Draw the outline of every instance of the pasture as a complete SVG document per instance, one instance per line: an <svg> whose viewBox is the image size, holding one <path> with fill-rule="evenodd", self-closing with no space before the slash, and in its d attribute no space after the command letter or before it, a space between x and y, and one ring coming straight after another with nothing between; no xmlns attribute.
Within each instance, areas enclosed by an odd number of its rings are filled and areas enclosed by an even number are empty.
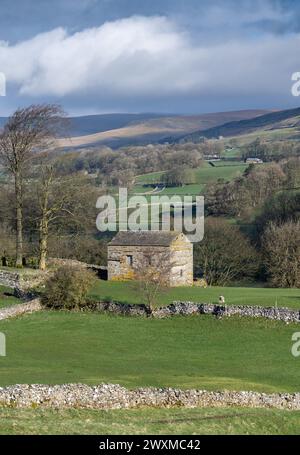
<svg viewBox="0 0 300 455"><path fill-rule="evenodd" d="M231 305L242 305L279 306L300 309L300 290L295 288L294 289L274 288L250 287L226 287L214 286L203 288L194 286L192 287L181 287L171 288L159 295L158 300L159 305L166 305L176 301L188 301L204 303L218 303L218 299L220 295L224 295L226 304ZM94 287L90 293L90 297L94 300L113 300L128 303L143 303L141 296L134 282L119 282L98 280Z"/></svg>
<svg viewBox="0 0 300 455"><path fill-rule="evenodd" d="M241 319L237 317L218 319L208 315L184 317L178 316L162 320L89 313L44 311L16 318L0 321L0 331L6 335L7 357L0 357L0 386L22 383L42 383L46 384L83 383L91 385L102 383L117 383L130 388L147 386L162 387L195 388L211 390L250 390L270 393L275 392L294 392L299 390L299 360L291 355L292 334L299 329L297 324L286 325L281 322L259 319ZM106 411L81 409L21 409L0 407L0 434L199 434L299 434L300 411L290 411L233 407L228 408L162 409L143 408L139 409ZM217 302L219 294L225 295L228 304L282 305L300 308L300 295L298 289L273 289L261 288L219 287L193 288L173 288L159 297L163 305L177 299L212 302ZM89 296L97 301L105 296L123 302L140 303L140 298L131 282L109 282L99 280ZM0 305L6 306L20 301L7 294L11 291L7 288L0 287Z"/></svg>
<svg viewBox="0 0 300 455"><path fill-rule="evenodd" d="M45 384L82 383L91 385L102 383L117 383L130 388L145 386L191 388L214 390L249 390L269 392L293 392L299 390L299 376L300 366L299 359L292 356L291 351L293 333L299 329L298 325L260 319L232 318L217 319L209 315L161 319L110 316L103 314L45 311L11 319L0 321L0 331L6 335L7 357L0 357L0 386L21 383L41 383Z"/></svg>
<svg viewBox="0 0 300 455"><path fill-rule="evenodd" d="M51 435L55 434L60 435L65 434L80 435L84 434L101 435L130 435L134 434L167 435L217 435L221 434L244 435L259 435L270 434L274 435L299 434L300 418L300 411L289 411L265 409L231 408L217 409L213 408L199 409L146 409L105 411L72 409L63 410L49 409L24 409L0 408L0 435L8 434Z"/></svg>
<svg viewBox="0 0 300 455"><path fill-rule="evenodd" d="M200 168L193 170L195 183L187 184L180 187L168 187L158 193L161 195L170 195L174 194L185 195L192 195L203 194L205 187L209 183L216 182L220 179L227 181L231 180L244 172L248 165L242 162L225 162L222 161L218 162L214 162L212 165L205 161ZM135 185L131 191L135 193L151 192L151 188L149 185L159 184L165 171L164 171L137 176L135 180Z"/></svg>

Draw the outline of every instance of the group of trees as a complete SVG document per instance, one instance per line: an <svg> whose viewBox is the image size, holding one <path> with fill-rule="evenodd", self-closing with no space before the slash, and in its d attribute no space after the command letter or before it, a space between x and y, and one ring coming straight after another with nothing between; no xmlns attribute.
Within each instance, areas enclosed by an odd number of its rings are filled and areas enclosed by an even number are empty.
<svg viewBox="0 0 300 455"><path fill-rule="evenodd" d="M258 274L259 264L259 255L254 247L246 236L241 233L238 226L230 225L226 219L209 217L205 222L205 235L203 240L195 246L194 254L195 268L196 275L204 277L209 285L225 285L232 281L241 280L245 278L252 279Z"/></svg>
<svg viewBox="0 0 300 455"><path fill-rule="evenodd" d="M263 250L264 264L272 285L275 287L300 287L300 221L290 221L278 225L272 222L267 227L263 236Z"/></svg>
<svg viewBox="0 0 300 455"><path fill-rule="evenodd" d="M167 186L171 187L175 187L182 186L187 184L191 184L196 182L195 175L192 169L183 166L177 167L179 166L175 166L170 169L170 170L163 174L162 173L161 182L163 183Z"/></svg>
<svg viewBox="0 0 300 455"><path fill-rule="evenodd" d="M278 160L283 158L290 157L300 156L300 147L299 143L291 140L279 141L268 141L259 137L252 142L242 147L242 156L245 160L250 157L254 158L253 157L261 159L266 162L267 161Z"/></svg>
<svg viewBox="0 0 300 455"><path fill-rule="evenodd" d="M300 286L300 248L299 233L300 211L300 190L299 186L300 172L300 158L293 157L276 163L273 162L263 166L249 166L243 175L230 182L220 182L208 186L206 196L206 213L208 217L206 221L205 238L196 248L196 266L207 279L209 283L220 284L227 282L233 279L254 278L261 280L268 280L273 286L288 287ZM235 220L235 224L230 224L229 219Z"/></svg>
<svg viewBox="0 0 300 455"><path fill-rule="evenodd" d="M207 211L208 215L221 216L225 215L244 219L252 215L255 210L263 205L268 199L281 190L285 191L294 189L297 185L299 181L300 169L300 158L294 158L290 160L284 160L278 163L269 163L263 166L257 165L250 165L243 175L229 182L220 181L209 184L206 191L206 203Z"/></svg>
<svg viewBox="0 0 300 455"><path fill-rule="evenodd" d="M184 146L165 144L150 144L146 146L124 147L114 151L108 147L102 147L99 149L81 150L75 153L68 153L59 157L59 163L62 172L68 174L80 171L85 171L90 174L97 174L97 184L129 187L133 184L134 176L156 171L167 170L181 167L188 168L195 168L201 165L203 156L200 145L196 144L185 144Z"/></svg>
<svg viewBox="0 0 300 455"><path fill-rule="evenodd" d="M291 219L284 222L269 222L262 233L258 243L253 242L240 230L239 226L230 224L227 220L220 218L207 218L205 225L205 236L202 242L195 246L194 257L196 274L205 278L209 285L225 285L234 281L268 281L273 287L300 287L300 220L296 221Z"/></svg>
<svg viewBox="0 0 300 455"><path fill-rule="evenodd" d="M91 185L90 180L77 173L67 175L61 172L59 161L52 157L52 149L53 141L64 125L65 117L60 107L55 105L36 105L17 110L6 124L0 136L0 157L1 163L9 176L1 185L1 224L2 262L6 263L15 251L15 258L14 265L21 267L24 261L24 256L38 256L38 264L41 269L45 269L50 242L55 244L54 250L61 250L62 243L66 243L66 239L76 242L88 232L96 231L94 225L96 200L99 190L95 186ZM69 256L74 251L68 244ZM12 241L12 235L15 235L15 242ZM95 251L95 245L89 249Z"/></svg>
<svg viewBox="0 0 300 455"><path fill-rule="evenodd" d="M50 140L54 138L64 114L59 107L54 105L33 106L23 109L18 109L5 125L4 130L0 136L0 158L3 165L12 176L15 190L16 224L16 266L22 266L23 252L23 186L24 175L29 165L35 151L50 146Z"/></svg>

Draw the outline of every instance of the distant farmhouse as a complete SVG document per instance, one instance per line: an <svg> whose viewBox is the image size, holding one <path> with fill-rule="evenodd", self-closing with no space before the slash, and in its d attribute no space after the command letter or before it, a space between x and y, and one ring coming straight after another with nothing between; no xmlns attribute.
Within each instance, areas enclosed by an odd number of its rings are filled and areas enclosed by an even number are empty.
<svg viewBox="0 0 300 455"><path fill-rule="evenodd" d="M108 245L108 280L125 280L133 278L135 269L147 261L151 265L155 265L165 271L167 270L170 286L180 286L184 285L191 286L193 283L193 245L184 234L173 231L120 231Z"/></svg>
<svg viewBox="0 0 300 455"><path fill-rule="evenodd" d="M263 160L259 158L250 157L246 159L246 164L263 164Z"/></svg>

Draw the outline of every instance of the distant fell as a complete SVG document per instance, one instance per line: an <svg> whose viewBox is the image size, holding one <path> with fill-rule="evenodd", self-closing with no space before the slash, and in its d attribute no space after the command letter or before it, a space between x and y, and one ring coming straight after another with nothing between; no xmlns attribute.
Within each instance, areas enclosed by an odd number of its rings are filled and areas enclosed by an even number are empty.
<svg viewBox="0 0 300 455"><path fill-rule="evenodd" d="M230 121L253 118L264 114L270 111L262 110L245 110L241 111L236 111L213 113L194 115L172 115L150 114L116 114L89 116L71 118L71 125L69 138L60 139L58 143L59 147L67 148L88 147L100 145L106 145L115 148L127 145L144 145L144 144L161 142L171 137L175 139L189 133L214 127Z"/></svg>
<svg viewBox="0 0 300 455"><path fill-rule="evenodd" d="M237 136L251 133L257 130L292 128L300 126L300 108L290 109L266 113L249 119L245 119L227 122L208 129L195 131L190 134L188 134L176 139L176 141L191 142L199 142L200 139L204 137L208 139L215 138L219 138L220 136L227 137Z"/></svg>

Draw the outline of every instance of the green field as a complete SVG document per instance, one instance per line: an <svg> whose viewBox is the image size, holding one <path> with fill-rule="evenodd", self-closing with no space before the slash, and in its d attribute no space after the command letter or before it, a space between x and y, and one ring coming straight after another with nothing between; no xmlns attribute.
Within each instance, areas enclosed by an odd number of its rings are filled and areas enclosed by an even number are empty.
<svg viewBox="0 0 300 455"><path fill-rule="evenodd" d="M242 158L242 150L237 147L232 147L231 149L227 148L225 148L221 154L222 157L229 158Z"/></svg>
<svg viewBox="0 0 300 455"><path fill-rule="evenodd" d="M154 184L160 182L161 177L164 173L166 171L160 171L156 172L153 172L142 175L137 176L136 179L135 178L137 184Z"/></svg>
<svg viewBox="0 0 300 455"><path fill-rule="evenodd" d="M190 301L204 303L218 303L218 299L221 294L225 297L226 304L233 305L283 306L287 307L300 309L300 289L269 288L253 287L220 287L216 286L204 288L194 287L181 287L171 288L165 292L161 293L158 299L159 305L166 305L176 301ZM112 300L129 303L143 303L139 292L136 285L132 282L118 282L98 280L92 291L90 293L90 297L94 300Z"/></svg>
<svg viewBox="0 0 300 455"><path fill-rule="evenodd" d="M182 435L230 434L253 435L274 434L272 435L299 434L300 418L300 411L288 411L265 409L233 408L211 409L148 409L104 411L71 409L67 410L41 409L0 409L0 435L13 434L80 434L117 435L123 434Z"/></svg>
<svg viewBox="0 0 300 455"><path fill-rule="evenodd" d="M185 185L181 187L169 187L158 193L160 195L169 195L173 194L186 195L192 195L203 194L206 184L211 182L215 182L222 178L226 181L229 181L236 177L244 172L248 165L242 162L225 162L215 162L213 167L208 162L204 162L202 167L194 170L195 183ZM147 186L143 186L143 184L155 184L159 183L164 172L164 171L146 174L136 177L136 185L132 188L132 193L141 193L151 191L151 187Z"/></svg>
<svg viewBox="0 0 300 455"><path fill-rule="evenodd" d="M181 195L179 196L191 195L193 196L202 194L205 187L205 184L193 183L195 184L188 184L183 186L177 187L167 187L162 191L157 194L159 195Z"/></svg>
<svg viewBox="0 0 300 455"><path fill-rule="evenodd" d="M244 163L234 163L236 162L230 163L216 162L214 167L209 164L210 163L205 163L203 167L202 167L195 171L196 181L199 183L205 184L211 182L216 181L219 179L223 179L227 181L231 180L240 174L244 172L248 165Z"/></svg>
<svg viewBox="0 0 300 455"><path fill-rule="evenodd" d="M212 316L175 317L161 320L87 313L42 312L0 322L0 331L6 335L7 349L7 357L0 357L0 386L19 383L47 383L51 384L74 383L98 384L103 382L116 383L132 388L142 386L193 388L216 390L251 390L269 392L291 392L299 390L300 359L291 356L292 334L299 329L299 325L260 319L233 318L216 319Z"/></svg>
<svg viewBox="0 0 300 455"><path fill-rule="evenodd" d="M252 132L235 136L227 136L225 139L225 143L227 143L234 139L237 141L238 146L246 145L252 142L256 139L259 138L263 140L269 141L290 140L297 140L299 137L299 131L297 127L292 128L285 128L263 129L257 129Z"/></svg>
<svg viewBox="0 0 300 455"><path fill-rule="evenodd" d="M292 334L300 329L297 325L261 319L233 318L217 319L211 316L174 317L160 320L87 313L48 312L44 311L0 322L0 331L6 335L7 357L0 357L0 386L21 383L84 383L92 385L102 383L117 383L130 388L145 386L191 388L214 390L251 390L265 392L294 392L299 390L300 360L291 356ZM72 409L65 410L0 408L0 434L212 434L299 434L300 411L290 411L242 408L146 409L105 411ZM228 304L248 304L273 305L277 298L277 304L300 308L300 290L294 289L239 288L221 288L215 287L204 289L194 287L173 289L159 298L165 304L176 299L217 302L219 294L225 295ZM132 283L99 281L91 294L95 299L112 297L116 300L136 303L141 302ZM19 301L12 297L4 297L3 303L14 303ZM0 295L9 290L1 286Z"/></svg>

